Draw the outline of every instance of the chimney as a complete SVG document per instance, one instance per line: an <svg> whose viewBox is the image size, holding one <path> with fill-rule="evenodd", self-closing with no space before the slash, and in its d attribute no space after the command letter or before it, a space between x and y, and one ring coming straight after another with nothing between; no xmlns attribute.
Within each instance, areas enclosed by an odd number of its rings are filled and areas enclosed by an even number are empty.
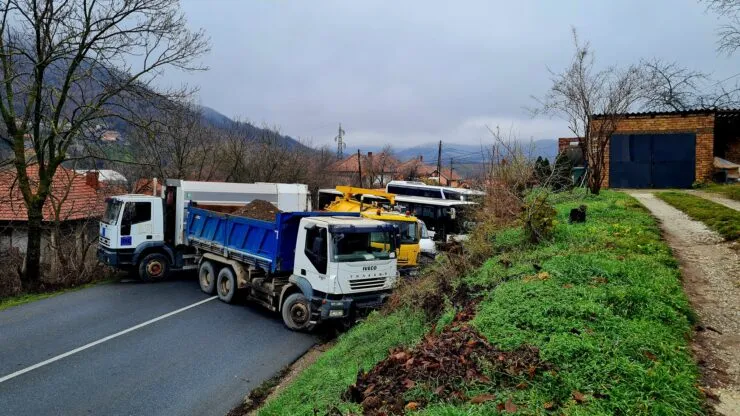
<svg viewBox="0 0 740 416"><path fill-rule="evenodd" d="M422 162L423 162L423 155L419 155L419 161Z"/></svg>
<svg viewBox="0 0 740 416"><path fill-rule="evenodd" d="M87 171L85 174L85 180L86 184L94 189L98 189L99 187L99 172L97 171Z"/></svg>
<svg viewBox="0 0 740 416"><path fill-rule="evenodd" d="M370 150L367 154L368 157L372 157L373 156L373 152L370 152Z"/></svg>

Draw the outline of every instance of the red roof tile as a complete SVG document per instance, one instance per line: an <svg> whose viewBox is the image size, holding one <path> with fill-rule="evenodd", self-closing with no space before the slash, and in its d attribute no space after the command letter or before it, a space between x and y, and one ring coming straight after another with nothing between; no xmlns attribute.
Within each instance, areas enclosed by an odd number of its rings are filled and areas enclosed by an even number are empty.
<svg viewBox="0 0 740 416"><path fill-rule="evenodd" d="M77 173L75 171L59 167L52 183L52 191L43 208L43 221L50 221L58 220L63 221L97 217L101 216L105 208L104 197L86 183L85 175ZM0 172L0 221L27 221L28 219L26 207L16 179L17 175L15 169L8 169ZM30 165L27 169L32 188L37 188L39 179L38 165Z"/></svg>

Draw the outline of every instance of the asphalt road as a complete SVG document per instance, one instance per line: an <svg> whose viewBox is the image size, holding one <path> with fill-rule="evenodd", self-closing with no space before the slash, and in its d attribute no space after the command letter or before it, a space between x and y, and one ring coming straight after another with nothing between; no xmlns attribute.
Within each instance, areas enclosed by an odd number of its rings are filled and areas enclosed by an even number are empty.
<svg viewBox="0 0 740 416"><path fill-rule="evenodd" d="M240 401L247 392L307 351L317 340L311 335L293 332L285 328L279 316L252 305L227 305L202 293L195 279L184 279L155 284L128 282L104 284L0 311L0 415L99 415L223 415Z"/></svg>

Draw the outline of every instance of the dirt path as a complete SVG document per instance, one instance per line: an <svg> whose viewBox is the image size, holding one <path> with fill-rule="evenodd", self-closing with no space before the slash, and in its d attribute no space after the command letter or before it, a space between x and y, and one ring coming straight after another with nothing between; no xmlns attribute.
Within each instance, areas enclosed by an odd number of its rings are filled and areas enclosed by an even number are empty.
<svg viewBox="0 0 740 416"><path fill-rule="evenodd" d="M736 201L722 196L714 193L701 191L697 190L688 190L684 192L686 192L720 204L735 210L740 211L740 201Z"/></svg>
<svg viewBox="0 0 740 416"><path fill-rule="evenodd" d="M740 415L740 252L700 222L690 219L687 215L658 199L652 193L634 191L629 193L645 205L660 222L665 238L673 250L680 263L684 289L700 319L695 332L692 348L702 371L702 382L718 412L724 415Z"/></svg>

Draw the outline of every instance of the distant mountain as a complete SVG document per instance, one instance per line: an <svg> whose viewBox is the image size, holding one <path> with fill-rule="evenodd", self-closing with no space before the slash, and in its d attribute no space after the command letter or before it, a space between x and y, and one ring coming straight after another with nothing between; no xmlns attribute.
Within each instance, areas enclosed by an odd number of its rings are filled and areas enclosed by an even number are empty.
<svg viewBox="0 0 740 416"><path fill-rule="evenodd" d="M454 164L478 164L486 161L487 153L490 148L490 144L486 145L452 144L443 142L442 153L442 161L445 166L449 165L451 157ZM430 143L406 148L393 147L396 158L402 161L421 156L425 162L432 164L437 163L438 151L438 143ZM548 158L552 163L557 155L557 140L551 139L533 140L530 157L535 158L539 157ZM364 152L380 152L383 147L375 146L365 146L360 149ZM524 152L530 152L529 143L524 141Z"/></svg>
<svg viewBox="0 0 740 416"><path fill-rule="evenodd" d="M232 125L235 122L230 118L221 113L216 110L206 106L201 106L202 117L213 126L226 128Z"/></svg>
<svg viewBox="0 0 740 416"><path fill-rule="evenodd" d="M242 131L250 136L258 138L275 133L266 129L260 128L255 126L250 123L235 121L214 109L206 106L200 107L203 120L208 124L217 129L227 130L238 127ZM290 148L303 148L305 146L292 137L278 134L276 136L278 142Z"/></svg>

